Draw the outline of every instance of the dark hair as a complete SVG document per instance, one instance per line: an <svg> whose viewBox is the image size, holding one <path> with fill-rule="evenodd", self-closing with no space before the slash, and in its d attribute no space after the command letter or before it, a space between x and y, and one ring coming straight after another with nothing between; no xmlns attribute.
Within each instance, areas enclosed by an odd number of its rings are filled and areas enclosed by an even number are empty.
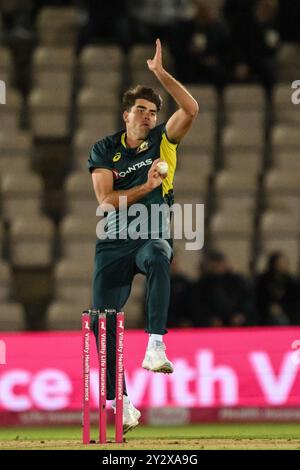
<svg viewBox="0 0 300 470"><path fill-rule="evenodd" d="M267 270L268 272L272 272L276 271L276 267L278 259L285 255L283 253L279 251L274 251L276 252L271 253L268 259L267 266Z"/></svg>
<svg viewBox="0 0 300 470"><path fill-rule="evenodd" d="M128 90L124 93L122 100L123 110L129 111L135 103L136 99L144 99L149 101L155 104L158 112L161 108L162 104L162 99L159 94L155 93L155 91L151 88L146 87L141 85L137 85L136 87Z"/></svg>
<svg viewBox="0 0 300 470"><path fill-rule="evenodd" d="M202 274L206 274L208 269L209 263L212 262L217 262L219 263L223 261L226 261L226 257L224 253L216 249L211 249L206 252L202 254L203 256L200 262L200 271Z"/></svg>
<svg viewBox="0 0 300 470"><path fill-rule="evenodd" d="M214 249L215 250L210 250L206 253L205 257L206 261L210 261L219 262L224 261L226 258L224 253L218 250Z"/></svg>

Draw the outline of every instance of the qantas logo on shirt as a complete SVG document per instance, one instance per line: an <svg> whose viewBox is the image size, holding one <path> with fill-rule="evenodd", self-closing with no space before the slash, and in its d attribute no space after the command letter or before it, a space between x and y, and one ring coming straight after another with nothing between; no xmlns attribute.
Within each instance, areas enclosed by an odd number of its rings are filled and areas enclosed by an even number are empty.
<svg viewBox="0 0 300 470"><path fill-rule="evenodd" d="M128 167L126 171L123 171L119 172L115 170L112 170L114 179L124 178L126 175L136 171L141 168L145 166L149 166L152 165L152 159L150 158L146 160L141 162L140 162Z"/></svg>

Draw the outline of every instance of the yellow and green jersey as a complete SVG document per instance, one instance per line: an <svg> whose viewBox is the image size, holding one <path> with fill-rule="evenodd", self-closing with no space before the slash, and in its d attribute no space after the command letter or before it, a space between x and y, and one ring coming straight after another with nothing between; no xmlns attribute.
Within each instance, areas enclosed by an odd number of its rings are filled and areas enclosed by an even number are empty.
<svg viewBox="0 0 300 470"><path fill-rule="evenodd" d="M145 219L139 224L138 231L143 238L146 234L153 236L161 236L164 232L169 223L168 217L169 211L162 218L158 229L156 224L152 224L151 215L151 206L167 204L170 207L173 203L173 182L176 166L176 153L178 144L171 142L168 138L165 128L165 124L160 124L151 130L145 140L135 149L127 147L125 142L126 132L122 131L96 142L92 148L88 161L88 166L90 173L96 168L104 168L112 171L113 175L113 186L114 190L127 190L142 184L146 183L149 170L153 161L159 158L168 163L169 170L168 175L163 181L162 185L155 189L139 200L136 204L143 204L147 209L147 220ZM106 232L119 238L123 238L119 234L126 232L134 217L124 213L123 209L114 211L116 212L108 213L107 218Z"/></svg>

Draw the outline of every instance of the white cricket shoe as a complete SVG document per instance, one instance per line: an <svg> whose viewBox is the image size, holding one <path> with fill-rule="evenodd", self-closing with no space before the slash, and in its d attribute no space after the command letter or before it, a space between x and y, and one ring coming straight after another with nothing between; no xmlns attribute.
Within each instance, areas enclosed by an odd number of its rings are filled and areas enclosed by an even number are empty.
<svg viewBox="0 0 300 470"><path fill-rule="evenodd" d="M165 353L166 347L164 343L160 341L153 341L153 344L148 345L144 359L142 365L143 368L154 372L159 372L168 374L173 372L173 366L172 362L168 360Z"/></svg>
<svg viewBox="0 0 300 470"><path fill-rule="evenodd" d="M123 395L123 434L125 434L129 431L135 428L139 424L139 420L141 416L141 412L134 407L127 396ZM116 400L113 400L112 405L111 403L112 408L115 414L116 412Z"/></svg>

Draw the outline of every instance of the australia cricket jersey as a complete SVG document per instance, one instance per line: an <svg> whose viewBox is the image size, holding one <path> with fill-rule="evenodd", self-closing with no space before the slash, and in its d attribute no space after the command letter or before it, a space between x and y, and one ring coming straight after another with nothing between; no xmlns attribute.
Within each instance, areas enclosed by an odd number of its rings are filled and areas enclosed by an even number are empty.
<svg viewBox="0 0 300 470"><path fill-rule="evenodd" d="M169 224L169 212L162 210L158 223L154 219L153 207L170 207L173 203L173 182L176 165L176 155L177 145L169 140L165 128L165 124L160 124L151 130L145 140L136 148L130 148L126 146L126 132L122 131L96 142L92 148L88 161L88 166L90 173L96 168L104 168L112 171L113 177L113 190L127 190L146 183L149 170L154 160L158 158L168 163L169 170L168 175L163 181L161 186L157 187L126 210L118 210L108 213L105 232L113 238L122 238L127 231L132 236L130 229L137 234L136 238L142 238L146 235L161 236ZM145 211L142 211L142 217L139 217L138 208L139 203L147 210L145 218Z"/></svg>

